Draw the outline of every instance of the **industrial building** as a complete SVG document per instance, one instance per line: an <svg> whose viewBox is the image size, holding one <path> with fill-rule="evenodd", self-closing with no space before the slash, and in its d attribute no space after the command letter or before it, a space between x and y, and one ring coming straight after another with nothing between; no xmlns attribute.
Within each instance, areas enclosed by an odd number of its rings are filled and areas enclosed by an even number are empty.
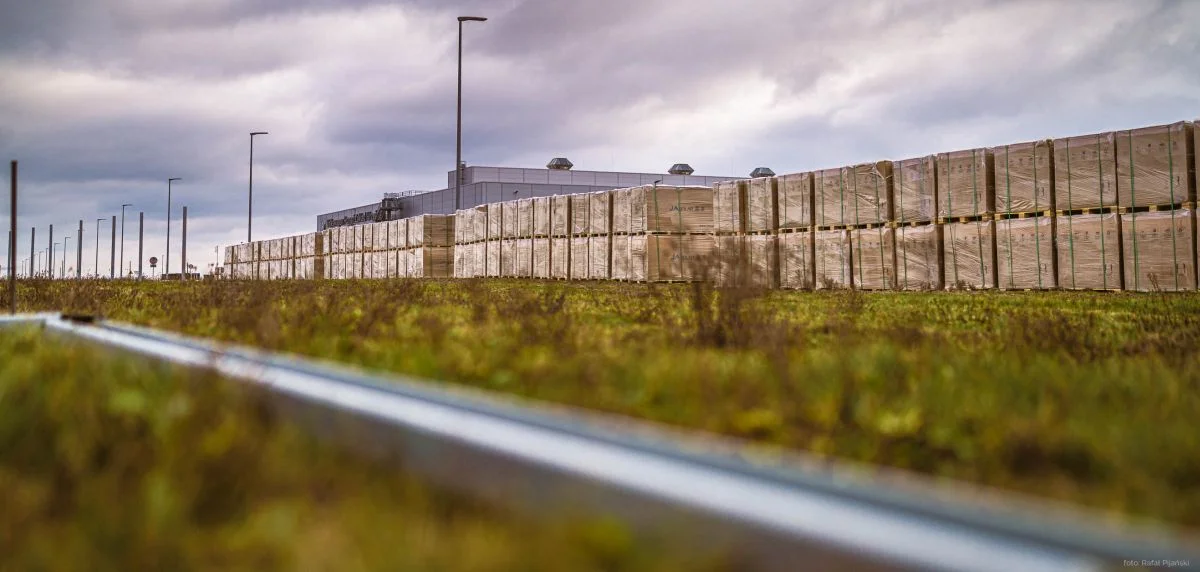
<svg viewBox="0 0 1200 572"><path fill-rule="evenodd" d="M641 173L573 170L573 164L565 158L555 158L548 163L546 168L522 168L475 166L464 166L462 170L461 209L489 203L536 197L585 193L651 184L712 186L715 182L746 178L733 176L708 176L694 175L691 167L686 164L676 164L666 173ZM426 214L453 214L455 210L454 170L447 173L447 188L428 192L412 191L401 193L387 193L380 202L320 215L317 220L317 231L333 227L394 220Z"/></svg>

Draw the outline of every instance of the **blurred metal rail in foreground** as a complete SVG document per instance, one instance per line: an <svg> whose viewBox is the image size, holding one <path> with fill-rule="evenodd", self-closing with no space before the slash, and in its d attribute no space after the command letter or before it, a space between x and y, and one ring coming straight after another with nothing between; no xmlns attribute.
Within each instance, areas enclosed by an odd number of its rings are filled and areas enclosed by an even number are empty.
<svg viewBox="0 0 1200 572"><path fill-rule="evenodd" d="M861 478L834 466L752 462L726 448L641 424L550 407L544 409L397 376L372 375L347 367L227 345L142 328L42 314L0 318L0 325L42 325L46 331L177 364L212 368L226 376L265 386L298 421L338 442L398 461L405 468L442 486L524 510L582 516L611 515L698 549L731 557L738 568L765 570L803 569L1036 571L1129 569L1127 562L1173 562L1178 569L1200 565L1197 549L1166 530L1118 528L1098 524L1094 515L1020 510L949 499L921 483L900 486Z"/></svg>

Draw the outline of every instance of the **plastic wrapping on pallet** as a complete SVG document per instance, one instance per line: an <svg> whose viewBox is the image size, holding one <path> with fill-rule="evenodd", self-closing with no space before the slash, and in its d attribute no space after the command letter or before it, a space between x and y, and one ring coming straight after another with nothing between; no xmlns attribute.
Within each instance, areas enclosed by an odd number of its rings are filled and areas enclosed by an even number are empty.
<svg viewBox="0 0 1200 572"><path fill-rule="evenodd" d="M634 187L630 192L630 232L635 234L644 232L667 233L713 233L714 223L714 192L711 187L691 186L651 186Z"/></svg>
<svg viewBox="0 0 1200 572"><path fill-rule="evenodd" d="M826 169L815 174L814 186L816 209L816 226L858 225L888 222L891 218L892 166L890 161L860 164L839 169Z"/></svg>
<svg viewBox="0 0 1200 572"><path fill-rule="evenodd" d="M851 230L852 263L854 268L853 280L855 288L866 290L895 290L895 260L894 235L881 225L875 228L863 228Z"/></svg>
<svg viewBox="0 0 1200 572"><path fill-rule="evenodd" d="M569 279L570 268L571 238L555 237L551 239L550 245L551 251L550 255L551 271L551 278L558 279Z"/></svg>
<svg viewBox="0 0 1200 572"><path fill-rule="evenodd" d="M790 289L798 289L809 290L813 289L813 266L812 262L813 232L802 231L782 233L778 236L780 275L780 287Z"/></svg>
<svg viewBox="0 0 1200 572"><path fill-rule="evenodd" d="M940 250L942 242L942 226L934 224L926 224L917 226L903 226L888 230L893 236L896 253L896 288L900 290L918 291L937 290L944 288Z"/></svg>
<svg viewBox="0 0 1200 572"><path fill-rule="evenodd" d="M822 227L846 225L851 218L845 215L845 201L846 189L844 183L845 174L844 169L835 169L816 170L813 174L814 202L814 225Z"/></svg>
<svg viewBox="0 0 1200 572"><path fill-rule="evenodd" d="M486 238L489 240L499 240L503 235L503 203L489 203L487 206L487 227Z"/></svg>
<svg viewBox="0 0 1200 572"><path fill-rule="evenodd" d="M779 264L777 238L775 234L762 234L745 236L749 285L765 288L777 288L779 284Z"/></svg>
<svg viewBox="0 0 1200 572"><path fill-rule="evenodd" d="M632 189L628 188L621 188L612 191L612 233L629 233L633 232L631 225L631 205Z"/></svg>
<svg viewBox="0 0 1200 572"><path fill-rule="evenodd" d="M1016 213L1048 210L1054 208L1051 190L1052 180L1052 143L1049 139L1008 145L993 148L995 176L995 208L997 213Z"/></svg>
<svg viewBox="0 0 1200 572"><path fill-rule="evenodd" d="M516 245L514 257L514 276L518 277L527 278L532 277L533 261L533 241L529 238L520 238L516 240Z"/></svg>
<svg viewBox="0 0 1200 572"><path fill-rule="evenodd" d="M893 162L893 178L894 220L901 223L934 221L937 216L936 183L936 158L932 155L904 160Z"/></svg>
<svg viewBox="0 0 1200 572"><path fill-rule="evenodd" d="M487 277L501 277L501 240L488 240L485 244L484 252L485 260L485 265L484 270Z"/></svg>
<svg viewBox="0 0 1200 572"><path fill-rule="evenodd" d="M590 266L590 253L588 237L575 237L570 239L570 267L569 278L573 280L584 280L588 279Z"/></svg>
<svg viewBox="0 0 1200 572"><path fill-rule="evenodd" d="M517 224L515 237L519 238L527 238L532 236L534 221L533 199L520 199L516 201Z"/></svg>
<svg viewBox="0 0 1200 572"><path fill-rule="evenodd" d="M960 223L951 223L943 225L943 255L945 284L947 289L987 289L995 287L994 242L994 222L990 220Z"/></svg>
<svg viewBox="0 0 1200 572"><path fill-rule="evenodd" d="M746 196L746 232L775 231L778 227L777 195L778 182L776 177L762 177L753 179L748 182Z"/></svg>
<svg viewBox="0 0 1200 572"><path fill-rule="evenodd" d="M488 230L488 205L477 205L473 210L475 211L471 218L472 228L469 235L472 242L478 242L486 239Z"/></svg>
<svg viewBox="0 0 1200 572"><path fill-rule="evenodd" d="M1108 133L1062 138L1053 140L1054 186L1055 209L1067 211L1078 209L1103 208L1116 206L1117 198L1115 133Z"/></svg>
<svg viewBox="0 0 1200 572"><path fill-rule="evenodd" d="M389 235L389 225L387 221L374 223L374 251L386 251L388 247Z"/></svg>
<svg viewBox="0 0 1200 572"><path fill-rule="evenodd" d="M450 277L452 269L453 246L426 246L410 249L410 277L425 278L433 278Z"/></svg>
<svg viewBox="0 0 1200 572"><path fill-rule="evenodd" d="M550 235L551 197L538 197L533 199L533 235L544 237Z"/></svg>
<svg viewBox="0 0 1200 572"><path fill-rule="evenodd" d="M454 242L454 215L421 215L415 217L407 218L408 224L407 232L409 249L425 246L452 246Z"/></svg>
<svg viewBox="0 0 1200 572"><path fill-rule="evenodd" d="M611 232L611 223L612 193L609 191L597 191L599 192L588 193L589 203L589 216L588 233L593 235L598 234L607 234Z"/></svg>
<svg viewBox="0 0 1200 572"><path fill-rule="evenodd" d="M517 201L506 201L501 203L502 217L501 223L502 227L502 232L501 237L507 239L515 238L517 235L517 231L519 224Z"/></svg>
<svg viewBox="0 0 1200 572"><path fill-rule="evenodd" d="M381 279L388 278L387 271L387 257L389 253L385 249L372 253L372 275L369 277L376 279Z"/></svg>
<svg viewBox="0 0 1200 572"><path fill-rule="evenodd" d="M629 247L630 235L623 234L621 235L612 235L611 240L611 278L615 280L629 280Z"/></svg>
<svg viewBox="0 0 1200 572"><path fill-rule="evenodd" d="M571 195L555 195L550 197L551 201L551 235L561 237L568 236L571 231Z"/></svg>
<svg viewBox="0 0 1200 572"><path fill-rule="evenodd" d="M280 259L281 249L281 241L275 239L267 240L268 248L268 253L267 260L276 260Z"/></svg>
<svg viewBox="0 0 1200 572"><path fill-rule="evenodd" d="M500 242L500 276L505 277L512 277L516 276L516 239L502 239Z"/></svg>
<svg viewBox="0 0 1200 572"><path fill-rule="evenodd" d="M747 271L747 256L744 235L718 235L714 237L712 257L713 261L710 267L706 268L706 275L697 277L697 279L708 279L723 287L739 285L744 282L744 277Z"/></svg>
<svg viewBox="0 0 1200 572"><path fill-rule="evenodd" d="M745 232L745 199L748 182L743 180L717 182L713 187L713 216L714 232L721 233L736 233Z"/></svg>
<svg viewBox="0 0 1200 572"><path fill-rule="evenodd" d="M549 238L535 238L533 241L533 264L532 277L545 279L550 278L551 262L551 247Z"/></svg>
<svg viewBox="0 0 1200 572"><path fill-rule="evenodd" d="M1057 239L1058 283L1060 287L1068 289L1105 290L1121 288L1119 215L1115 213L1089 214L1057 217Z"/></svg>
<svg viewBox="0 0 1200 572"><path fill-rule="evenodd" d="M1056 273L1054 269L1054 219L1050 217L1033 217L1035 218L1012 219L996 221L997 276L999 288L1007 289L1048 289L1056 287Z"/></svg>
<svg viewBox="0 0 1200 572"><path fill-rule="evenodd" d="M395 250L389 250L385 252L387 257L386 276L388 278L397 278L402 277L401 267L399 264L399 251Z"/></svg>
<svg viewBox="0 0 1200 572"><path fill-rule="evenodd" d="M714 249L714 237L710 235L642 235L630 236L630 280L652 282L666 281L695 280L711 275L711 268Z"/></svg>
<svg viewBox="0 0 1200 572"><path fill-rule="evenodd" d="M374 246L373 240L374 234L374 223L368 223L366 224L358 225L356 228L358 232L358 240L357 244L359 245L358 252L369 252L373 250Z"/></svg>
<svg viewBox="0 0 1200 572"><path fill-rule="evenodd" d="M989 149L972 149L938 154L936 158L938 173L938 217L971 217L994 212L994 156Z"/></svg>
<svg viewBox="0 0 1200 572"><path fill-rule="evenodd" d="M801 228L809 228L812 224L812 192L813 178L811 173L795 173L778 176L777 183L778 227L782 229Z"/></svg>
<svg viewBox="0 0 1200 572"><path fill-rule="evenodd" d="M1196 289L1196 252L1194 248L1194 211L1190 209L1173 209L1175 210L1121 214L1121 232L1123 248L1124 289L1128 290L1147 291L1183 291Z"/></svg>
<svg viewBox="0 0 1200 572"><path fill-rule="evenodd" d="M610 259L611 239L610 235L604 235L600 236L592 236L588 238L589 255L588 278L594 280L601 279L606 280L611 277Z"/></svg>
<svg viewBox="0 0 1200 572"><path fill-rule="evenodd" d="M471 209L460 209L455 211L454 215L455 221L455 235L454 240L456 245L466 244L470 242L469 233L472 227L470 220L473 210Z"/></svg>
<svg viewBox="0 0 1200 572"><path fill-rule="evenodd" d="M1117 194L1120 205L1125 207L1159 205L1174 205L1195 200L1195 182L1190 176L1192 125L1186 121L1173 124L1121 131L1116 134L1117 172Z"/></svg>
<svg viewBox="0 0 1200 572"><path fill-rule="evenodd" d="M297 257L311 257L316 255L316 247L317 233L309 233L300 236L297 241L298 247Z"/></svg>
<svg viewBox="0 0 1200 572"><path fill-rule="evenodd" d="M586 193L570 194L570 234L574 236L588 235L591 222L591 205L590 194Z"/></svg>
<svg viewBox="0 0 1200 572"><path fill-rule="evenodd" d="M814 249L814 289L827 289L848 288L852 286L851 250L849 230L822 230L813 233Z"/></svg>

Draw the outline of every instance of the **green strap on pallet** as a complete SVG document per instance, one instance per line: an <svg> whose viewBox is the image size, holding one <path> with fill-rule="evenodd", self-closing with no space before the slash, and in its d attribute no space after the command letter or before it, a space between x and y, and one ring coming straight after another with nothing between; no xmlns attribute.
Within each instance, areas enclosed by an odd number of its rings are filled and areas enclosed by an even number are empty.
<svg viewBox="0 0 1200 572"><path fill-rule="evenodd" d="M1073 237L1073 216L1067 215L1068 230L1069 250L1070 255L1072 288L1077 288L1074 244ZM1072 172L1070 162L1070 138L1065 139L1068 203L1068 211L1072 210L1073 205L1072 190ZM1102 263L1102 275L1103 273L1103 261Z"/></svg>
<svg viewBox="0 0 1200 572"><path fill-rule="evenodd" d="M1009 146L1005 145L1004 149L1005 155L1005 170L1006 198L1005 213L1011 212L1011 190L1010 159ZM1010 287L1014 287L1012 246L1011 233L1011 220L1005 220L1006 226L1006 239L1007 243Z"/></svg>
<svg viewBox="0 0 1200 572"><path fill-rule="evenodd" d="M1134 260L1134 290L1139 290L1140 282L1139 254L1138 250L1136 225L1137 213L1131 211L1131 230L1133 234L1132 241ZM1130 179L1130 203L1131 207L1136 207L1136 193L1134 167L1134 155L1132 134L1132 130L1128 130L1128 136Z"/></svg>
<svg viewBox="0 0 1200 572"><path fill-rule="evenodd" d="M1168 127L1168 152L1169 174L1169 185L1171 201L1171 226L1172 248L1173 263L1172 270L1175 286L1175 291L1179 291L1179 270L1177 256L1177 242L1175 228L1175 217L1174 178L1173 151L1173 139L1171 135L1170 127Z"/></svg>
<svg viewBox="0 0 1200 572"><path fill-rule="evenodd" d="M1039 221L1035 220L1034 224L1035 238L1035 247L1037 252L1036 259L1038 279L1038 285L1039 289L1043 288L1042 269L1040 265L1040 236ZM1034 205L1035 211L1039 211L1039 207L1037 187L1038 178L1037 177L1037 145L1036 142L1034 146L1033 169Z"/></svg>
<svg viewBox="0 0 1200 572"><path fill-rule="evenodd" d="M973 207L972 216L979 214L978 203L978 190L976 150L972 149L972 164L971 168L972 178L972 197Z"/></svg>
<svg viewBox="0 0 1200 572"><path fill-rule="evenodd" d="M904 175L903 177L904 162L900 160L899 167L901 176L899 178L900 184L899 197L900 214L894 218L900 221L904 221L904 215L903 217L904 207L903 209L904 201L903 195L904 185ZM895 172L893 171L893 177Z"/></svg>
<svg viewBox="0 0 1200 572"><path fill-rule="evenodd" d="M1104 208L1103 195L1103 160L1101 150L1100 136L1097 136L1096 143L1097 148L1096 152L1098 167L1098 178L1100 193L1100 204L1102 209ZM1102 212L1101 219L1101 235L1102 275L1103 287L1107 290L1107 265L1105 247L1105 238L1104 217ZM1118 214L1118 229L1120 223Z"/></svg>

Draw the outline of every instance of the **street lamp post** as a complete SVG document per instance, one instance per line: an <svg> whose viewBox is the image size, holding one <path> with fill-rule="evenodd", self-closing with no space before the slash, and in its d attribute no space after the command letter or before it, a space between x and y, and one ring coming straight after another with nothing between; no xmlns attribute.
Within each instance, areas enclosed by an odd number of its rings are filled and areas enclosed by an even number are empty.
<svg viewBox="0 0 1200 572"><path fill-rule="evenodd" d="M167 221L167 232L166 245L167 245L165 257L165 266L164 275L169 273L170 234L171 195L171 186L173 181L181 180L181 178L168 178L168 198Z"/></svg>
<svg viewBox="0 0 1200 572"><path fill-rule="evenodd" d="M124 246L125 234L124 230L125 214L125 208L133 204L121 204L121 224L120 259L122 263L120 275L124 276L124 267L125 263L124 254Z"/></svg>
<svg viewBox="0 0 1200 572"><path fill-rule="evenodd" d="M258 135L266 135L270 133L264 131L250 132L250 146L249 169L248 209L247 242L251 242L252 214L253 172L253 155L254 137Z"/></svg>
<svg viewBox="0 0 1200 572"><path fill-rule="evenodd" d="M462 51L463 23L467 21L483 22L488 19L482 17L458 16L458 79L456 145L455 194L455 210L461 209L461 185L462 171L461 150L462 128Z"/></svg>

